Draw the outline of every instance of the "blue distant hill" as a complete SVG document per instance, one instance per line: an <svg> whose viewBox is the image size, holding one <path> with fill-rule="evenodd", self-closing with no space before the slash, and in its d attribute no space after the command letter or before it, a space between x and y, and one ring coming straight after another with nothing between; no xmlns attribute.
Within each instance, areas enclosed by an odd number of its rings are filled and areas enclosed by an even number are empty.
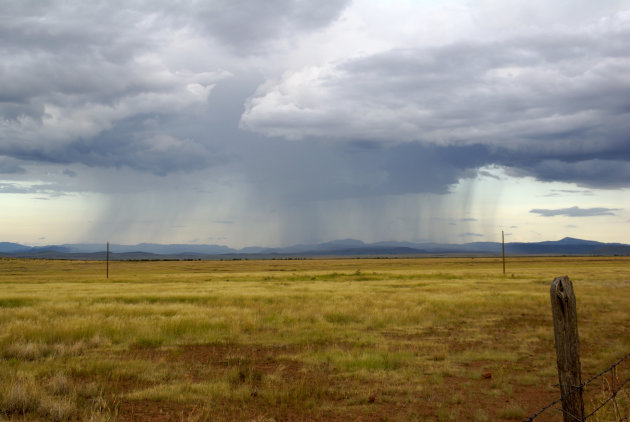
<svg viewBox="0 0 630 422"><path fill-rule="evenodd" d="M0 253L16 253L28 251L31 249L30 247L15 243L5 242L0 242Z"/></svg>
<svg viewBox="0 0 630 422"><path fill-rule="evenodd" d="M460 244L421 243L405 242L379 242L370 244L354 239L342 239L318 244L298 245L282 248L249 247L241 249L235 249L220 245L156 244L145 243L134 245L110 244L110 259L220 259L298 257L349 256L496 256L501 254L501 244L497 242L475 242ZM504 244L507 255L553 255L630 256L630 245L617 243L607 243L566 237L561 240L525 243L526 242L512 242ZM24 257L62 259L105 259L106 244L69 244L32 247L10 242L0 242L0 255L8 257Z"/></svg>

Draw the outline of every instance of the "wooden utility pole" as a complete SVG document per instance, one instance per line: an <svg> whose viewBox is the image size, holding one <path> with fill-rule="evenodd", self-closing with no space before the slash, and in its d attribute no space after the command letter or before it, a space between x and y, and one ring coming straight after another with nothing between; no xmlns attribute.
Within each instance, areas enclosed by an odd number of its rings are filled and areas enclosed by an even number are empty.
<svg viewBox="0 0 630 422"><path fill-rule="evenodd" d="M106 277L108 280L109 272L109 242L107 242L107 246L106 261Z"/></svg>
<svg viewBox="0 0 630 422"><path fill-rule="evenodd" d="M503 271L503 275L507 274L506 273L505 266L505 255L504 238L504 232L502 229L502 255Z"/></svg>
<svg viewBox="0 0 630 422"><path fill-rule="evenodd" d="M553 319L559 381L561 392L564 422L573 422L577 420L584 421L584 410L579 349L579 342L577 322L576 301L572 284L568 276L555 278L551 286L550 295Z"/></svg>

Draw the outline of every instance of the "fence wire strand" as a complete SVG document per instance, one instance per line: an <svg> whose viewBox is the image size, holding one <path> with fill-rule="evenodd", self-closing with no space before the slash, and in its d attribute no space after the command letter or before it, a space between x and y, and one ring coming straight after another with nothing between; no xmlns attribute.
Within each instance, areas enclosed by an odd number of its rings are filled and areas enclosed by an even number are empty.
<svg viewBox="0 0 630 422"><path fill-rule="evenodd" d="M539 416L546 411L562 401L572 394L583 389L590 384L607 373L613 371L623 362L630 357L630 353L627 354L611 365L579 386L571 386L570 390L558 399L553 401L531 416L523 420L522 422L532 422ZM612 400L614 400L618 392L623 389L626 384L630 382L630 378L628 378L620 384L620 386L612 391L610 396L593 411L582 419L568 413L561 409L556 409L566 414L576 421L581 422L585 421L603 408L606 404ZM620 422L629 421L630 417L620 418Z"/></svg>
<svg viewBox="0 0 630 422"><path fill-rule="evenodd" d="M611 400L613 400L616 396L619 391L629 382L630 382L630 378L628 378L616 389L612 392L610 397L602 403L592 412L583 419L585 420L592 416L597 412L606 404Z"/></svg>

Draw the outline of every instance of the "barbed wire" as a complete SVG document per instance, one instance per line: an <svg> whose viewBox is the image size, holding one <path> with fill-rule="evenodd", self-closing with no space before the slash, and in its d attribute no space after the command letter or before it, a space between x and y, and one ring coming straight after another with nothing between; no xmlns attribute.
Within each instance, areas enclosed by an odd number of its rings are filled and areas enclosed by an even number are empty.
<svg viewBox="0 0 630 422"><path fill-rule="evenodd" d="M615 398L618 392L629 382L630 382L630 377L624 381L619 387L612 392L610 397L601 404L592 412L583 419L585 420L592 416L596 413L606 404L611 400Z"/></svg>
<svg viewBox="0 0 630 422"><path fill-rule="evenodd" d="M596 379L600 377L606 373L612 370L622 363L624 361L630 357L630 353L627 353L627 354L611 365L606 369L598 374L594 376L586 382L582 384L583 385L578 388L582 388L587 385L591 383Z"/></svg>
<svg viewBox="0 0 630 422"><path fill-rule="evenodd" d="M550 408L559 403L570 394L564 394L566 395L550 403L542 408L537 412L533 415L528 418L523 420L522 422L530 422L534 421L534 419L543 413Z"/></svg>
<svg viewBox="0 0 630 422"><path fill-rule="evenodd" d="M571 386L570 390L558 399L553 401L528 418L525 419L521 422L530 422L555 405L561 402L575 392L583 390L584 388L605 374L613 370L623 362L630 357L630 353L627 354L611 365L596 375L590 378L588 381L584 382L578 386ZM602 403L591 413L582 419L568 413L561 409L556 409L566 414L578 422L583 422L585 421L596 413L608 403L609 401L614 399L619 391L630 381L630 377L622 382L620 386L611 393L611 396ZM630 418L619 419L621 422ZM558 383L556 386L560 386Z"/></svg>

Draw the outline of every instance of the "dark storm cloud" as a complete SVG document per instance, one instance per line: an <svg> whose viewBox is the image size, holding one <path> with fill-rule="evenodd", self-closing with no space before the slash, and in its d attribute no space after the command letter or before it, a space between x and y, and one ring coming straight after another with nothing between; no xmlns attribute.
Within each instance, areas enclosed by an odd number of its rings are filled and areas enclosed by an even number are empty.
<svg viewBox="0 0 630 422"><path fill-rule="evenodd" d="M565 161L557 153L553 159L547 159L519 164L507 164L514 168L509 172L516 176L533 176L542 181L556 181L573 182L585 187L596 188L607 188L626 187L630 185L630 161L615 159L585 159L581 161Z"/></svg>
<svg viewBox="0 0 630 422"><path fill-rule="evenodd" d="M77 177L77 173L75 171L68 169L64 169L62 173L62 174L67 176L73 178Z"/></svg>
<svg viewBox="0 0 630 422"><path fill-rule="evenodd" d="M249 100L241 121L242 127L268 135L296 140L314 137L345 141L360 140L385 143L409 142L455 149L465 146L478 146L486 155L460 153L467 164L498 164L510 168L513 174L530 175L538 179L572 182L587 186L611 188L630 185L630 43L630 24L626 15L620 14L581 31L565 32L540 31L532 35L516 36L508 40L465 43L461 42L439 47L392 50L288 73L277 83L267 85Z"/></svg>
<svg viewBox="0 0 630 422"><path fill-rule="evenodd" d="M307 0L270 0L261 2L257 0L217 0L208 2L197 4L197 13L198 23L210 34L220 40L222 44L227 45L236 50L243 50L249 53L255 48L268 41L273 40L291 33L316 30L327 25L338 17L341 12L348 4L350 0L330 0L314 2Z"/></svg>
<svg viewBox="0 0 630 422"><path fill-rule="evenodd" d="M559 209L533 209L529 211L532 213L538 214L545 217L561 216L574 217L585 217L608 216L612 216L617 215L612 212L621 210L620 209L602 208L590 208L584 209L574 206L574 207Z"/></svg>
<svg viewBox="0 0 630 422"><path fill-rule="evenodd" d="M207 101L213 102L211 92L217 84L234 76L225 67L241 67L237 57L259 45L266 45L287 35L315 30L335 19L348 2L308 2L300 0L275 0L270 2L217 0L205 2L192 1L175 4L135 1L125 3L68 1L38 2L8 1L3 3L0 21L0 81L0 154L29 161L108 167L125 167L157 174L200 169L222 161L212 144L227 142L208 137ZM244 99L253 92L253 87L239 99L241 111ZM266 53L261 50L251 52L256 55Z"/></svg>
<svg viewBox="0 0 630 422"><path fill-rule="evenodd" d="M434 146L433 145L425 146L411 143L388 147L392 154L386 163L385 168L390 176L389 187L392 191L396 191L396 186L400 189L398 193L419 192L425 192L446 193L449 185L455 184L459 180L466 177L474 177L476 169L485 163L485 148L477 145L454 148Z"/></svg>
<svg viewBox="0 0 630 422"><path fill-rule="evenodd" d="M4 1L0 26L0 151L0 172L20 174L28 163L48 163L73 169L80 165L82 180L90 167L122 168L149 175L142 183L156 176L207 170L205 177L218 176L211 168L224 169L223 177L269 195L297 199L334 199L424 192L445 193L462 178L475 176L479 168L493 163L506 167L513 175L574 182L599 188L630 185L630 103L628 71L630 27L626 18L614 16L585 30L561 32L544 30L503 39L452 43L433 47L387 48L357 57L355 50L340 60L306 66L290 54L302 35L316 33L337 20L350 2L293 0L189 1L179 3L135 1L121 3L68 1L42 2ZM285 140L302 139L301 144Z"/></svg>
<svg viewBox="0 0 630 422"><path fill-rule="evenodd" d="M166 81L160 81L150 67L136 62L137 57L151 50L153 40L149 33L137 25L142 16L128 9L68 2L63 3L25 2L8 2L12 5L24 3L24 7L15 7L3 10L4 18L0 25L0 33L3 41L0 45L4 59L0 67L4 83L0 96L4 107L30 106L37 117L41 117L43 103L60 101L59 97L65 97L66 101L86 101L110 104L127 95L132 95L157 89L168 89ZM29 117L33 114L25 112Z"/></svg>
<svg viewBox="0 0 630 422"><path fill-rule="evenodd" d="M210 147L192 139L178 139L167 134L168 129L160 131L153 128L148 130L137 122L138 118L121 119L113 129L103 131L91 137L73 139L60 143L52 142L42 145L28 143L4 145L0 146L5 153L26 161L62 164L81 163L90 167L128 167L135 170L144 171L160 175L165 175L176 171L200 169L224 159L220 154L214 153ZM73 173L66 173L66 175L73 177Z"/></svg>
<svg viewBox="0 0 630 422"><path fill-rule="evenodd" d="M24 160L55 163L82 163L91 166L125 166L164 175L173 169L199 168L199 162L209 154L195 140L177 139L170 134L167 126L155 127L152 133L143 123L147 116L178 116L203 106L214 84L226 75L220 72L185 72L170 69L156 55L167 36L158 30L165 18L145 10L134 10L132 2L129 9L100 4L73 3L20 5L21 2L9 2L0 26L3 41L0 46L3 59L0 65L0 78L4 81L0 90L0 153ZM130 128L129 121L137 121L138 127Z"/></svg>
<svg viewBox="0 0 630 422"><path fill-rule="evenodd" d="M288 143L278 140L269 140L263 143L253 139L246 149L250 152L238 165L238 169L248 175L248 181L266 196L277 196L299 201L314 199L336 199L370 197L426 192L442 194L448 192L450 186L456 184L461 178L474 176L476 167L482 164L486 153L484 148L475 146L455 148L409 144L382 145L363 148L361 144L333 144L317 142Z"/></svg>
<svg viewBox="0 0 630 422"><path fill-rule="evenodd" d="M515 41L511 43L461 44L438 48L397 50L348 61L328 68L308 69L286 77L284 81L252 99L243 118L244 125L267 134L296 138L308 135L335 138L359 138L386 141L412 141L449 145L481 143L514 149L531 148L548 153L560 150L567 145L590 146L583 154L624 143L630 102L619 84L627 80L624 61L630 58L630 47L619 56L608 48L608 39L599 39L600 49L593 52L597 57L584 59L584 40L566 39L564 48L570 52L554 59L540 40ZM587 145L597 135L602 138L599 145ZM620 34L610 34L625 40L630 34L630 30ZM600 118L605 118L611 126L607 127ZM322 90L325 95L315 95Z"/></svg>
<svg viewBox="0 0 630 422"><path fill-rule="evenodd" d="M25 173L26 170L21 166L20 166L16 160L10 158L6 158L0 157L0 174L20 174Z"/></svg>

